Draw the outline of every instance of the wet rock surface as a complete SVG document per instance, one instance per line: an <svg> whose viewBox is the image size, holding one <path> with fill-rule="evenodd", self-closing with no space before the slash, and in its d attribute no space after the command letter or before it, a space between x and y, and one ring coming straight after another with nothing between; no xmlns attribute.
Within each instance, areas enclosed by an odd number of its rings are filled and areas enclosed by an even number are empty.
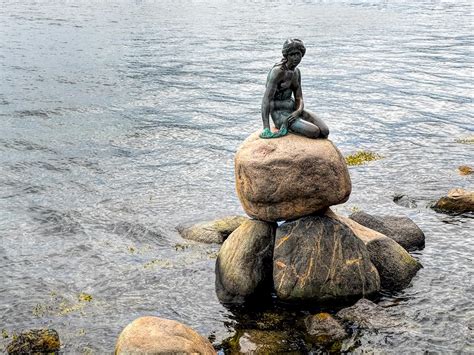
<svg viewBox="0 0 474 355"><path fill-rule="evenodd" d="M341 319L355 325L359 328L366 329L380 329L400 326L402 322L391 316L387 312L384 308L367 299L363 298L353 305L353 306L342 309L336 315Z"/></svg>
<svg viewBox="0 0 474 355"><path fill-rule="evenodd" d="M257 136L259 132L251 135L239 148L235 157L235 170L237 194L246 213L251 217L267 221L287 220L296 219L344 202L348 199L351 192L351 181L345 160L339 151L331 141L326 139L311 139L293 134L288 135L277 140L261 139Z"/></svg>
<svg viewBox="0 0 474 355"><path fill-rule="evenodd" d="M209 341L200 335L191 328L176 321L152 316L138 318L123 329L117 341L115 349L115 354L132 354L195 353L206 355L216 353Z"/></svg>
<svg viewBox="0 0 474 355"><path fill-rule="evenodd" d="M298 346L288 341L290 335L285 331L267 330L250 329L246 330L239 330L232 338L227 341L228 347L227 353L234 354L281 354L301 350Z"/></svg>
<svg viewBox="0 0 474 355"><path fill-rule="evenodd" d="M395 241L407 250L412 250L423 249L425 242L425 237L423 232L409 217L387 216L376 216L360 211L350 215L349 218L364 226L381 233Z"/></svg>
<svg viewBox="0 0 474 355"><path fill-rule="evenodd" d="M14 339L6 348L6 352L11 355L42 353L40 354L49 353L54 353L60 351L60 340L57 331L50 329L33 329L19 334Z"/></svg>
<svg viewBox="0 0 474 355"><path fill-rule="evenodd" d="M348 335L343 326L332 316L328 313L319 313L314 315L310 316L305 319L305 323L307 332L312 341L323 346L326 346L335 342L340 341L349 336Z"/></svg>
<svg viewBox="0 0 474 355"><path fill-rule="evenodd" d="M392 239L378 232L364 226L351 219L336 214L329 210L327 216L334 218L348 226L353 231L355 235L363 241L367 248L370 255L370 259L377 269L379 273L381 282L381 288L387 290L399 290L409 285L412 279L416 274L418 270L422 267L420 263L409 254L405 249Z"/></svg>
<svg viewBox="0 0 474 355"><path fill-rule="evenodd" d="M254 297L260 294L270 294L272 287L272 261L276 224L261 221L251 220L247 220L229 236L220 249L215 268L216 278L216 292L220 301L226 303L238 303L243 302L248 298Z"/></svg>
<svg viewBox="0 0 474 355"><path fill-rule="evenodd" d="M442 212L462 213L467 212L474 212L474 191L468 191L460 188L456 188L449 191L447 196L442 197L434 204L433 208Z"/></svg>
<svg viewBox="0 0 474 355"><path fill-rule="evenodd" d="M243 216L230 216L210 221L195 223L186 223L178 225L176 228L183 238L205 243L221 243L236 229L244 222L248 220L248 218Z"/></svg>
<svg viewBox="0 0 474 355"><path fill-rule="evenodd" d="M322 301L342 299L349 297L368 295L380 290L380 278L375 266L371 263L369 254L364 244L350 229L342 223L326 216L309 216L295 221L282 224L277 230L273 260L273 276L275 291L280 299L290 301Z"/></svg>

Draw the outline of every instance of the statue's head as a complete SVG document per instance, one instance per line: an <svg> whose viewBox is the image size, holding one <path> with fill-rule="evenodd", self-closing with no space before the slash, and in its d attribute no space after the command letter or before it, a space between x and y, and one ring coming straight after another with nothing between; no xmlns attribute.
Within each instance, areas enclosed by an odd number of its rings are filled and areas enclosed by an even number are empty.
<svg viewBox="0 0 474 355"><path fill-rule="evenodd" d="M283 57L286 58L291 51L296 49L297 50L301 52L301 57L305 56L306 49L302 41L298 39L294 39L289 38L284 42L282 50Z"/></svg>

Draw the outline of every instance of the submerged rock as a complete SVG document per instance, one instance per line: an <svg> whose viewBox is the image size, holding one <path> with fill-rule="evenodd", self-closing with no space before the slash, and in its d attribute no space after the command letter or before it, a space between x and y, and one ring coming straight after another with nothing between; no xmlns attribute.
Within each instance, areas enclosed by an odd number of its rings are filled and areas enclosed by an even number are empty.
<svg viewBox="0 0 474 355"><path fill-rule="evenodd" d="M333 317L327 313L319 313L314 315L313 315L306 318L305 321L307 332L312 341L319 345L326 346L335 342L340 341L349 336L348 335L343 326Z"/></svg>
<svg viewBox="0 0 474 355"><path fill-rule="evenodd" d="M393 200L397 205L408 208L415 208L417 207L417 203L416 200L406 195L400 194L398 194L393 197Z"/></svg>
<svg viewBox="0 0 474 355"><path fill-rule="evenodd" d="M270 293L272 289L272 259L276 224L261 221L251 220L247 220L229 236L220 249L215 268L216 278L216 292L220 301L226 303L238 303L243 302L247 299L262 293Z"/></svg>
<svg viewBox="0 0 474 355"><path fill-rule="evenodd" d="M349 218L364 226L381 233L386 236L394 240L407 250L414 250L423 248L425 243L425 237L423 232L409 217L385 216L375 216L361 211L350 214Z"/></svg>
<svg viewBox="0 0 474 355"><path fill-rule="evenodd" d="M282 224L277 230L273 260L273 274L274 286L278 297L283 300L295 301L299 300L314 301L321 301L343 299L348 297L368 295L380 290L380 280L378 272L370 260L370 256L363 242L353 234L350 228L338 221L325 216L309 216L298 220Z"/></svg>
<svg viewBox="0 0 474 355"><path fill-rule="evenodd" d="M292 134L275 140L259 138L258 133L253 133L239 148L235 157L235 173L237 194L245 211L249 216L262 220L271 221L296 219L322 210L330 206L342 203L348 200L351 190L351 183L347 166L342 155L332 142L326 139L312 139Z"/></svg>
<svg viewBox="0 0 474 355"><path fill-rule="evenodd" d="M402 322L389 315L383 307L379 306L367 299L360 299L357 303L350 307L340 310L336 315L340 318L355 325L359 328L370 329L380 329L400 326Z"/></svg>
<svg viewBox="0 0 474 355"><path fill-rule="evenodd" d="M420 263L409 254L405 249L392 239L378 232L363 226L351 219L336 214L328 209L327 216L338 220L348 226L354 233L359 238L363 241L367 248L370 255L370 259L377 269L380 276L381 285L382 289L389 290L399 290L409 285L412 279L416 274L418 270L422 267Z"/></svg>
<svg viewBox="0 0 474 355"><path fill-rule="evenodd" d="M445 212L453 212L457 213L470 212L474 212L474 191L468 191L460 188L456 188L449 191L447 196L440 198L432 208Z"/></svg>
<svg viewBox="0 0 474 355"><path fill-rule="evenodd" d="M248 220L248 217L238 216L230 216L206 222L202 222L195 224L182 224L176 227L183 238L205 243L221 243L236 229L244 222Z"/></svg>
<svg viewBox="0 0 474 355"><path fill-rule="evenodd" d="M115 354L142 354L183 353L215 354L216 353L210 342L192 329L176 321L150 316L138 318L123 329L117 341L115 349Z"/></svg>
<svg viewBox="0 0 474 355"><path fill-rule="evenodd" d="M52 329L33 329L17 335L11 343L7 345L6 349L7 353L11 355L16 354L47 353L53 353L60 350L60 340L57 331Z"/></svg>
<svg viewBox="0 0 474 355"><path fill-rule="evenodd" d="M281 354L301 350L297 345L289 341L290 337L289 333L285 331L247 329L249 330L240 330L231 338L225 341L227 349L226 353L233 354Z"/></svg>

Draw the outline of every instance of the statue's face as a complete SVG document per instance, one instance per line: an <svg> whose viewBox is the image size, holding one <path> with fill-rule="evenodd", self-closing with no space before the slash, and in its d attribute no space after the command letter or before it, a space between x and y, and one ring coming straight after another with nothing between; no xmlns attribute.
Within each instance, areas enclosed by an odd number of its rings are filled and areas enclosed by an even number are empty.
<svg viewBox="0 0 474 355"><path fill-rule="evenodd" d="M288 54L287 59L288 60L287 64L289 68L296 68L297 65L301 62L302 56L302 52L296 49L292 49Z"/></svg>

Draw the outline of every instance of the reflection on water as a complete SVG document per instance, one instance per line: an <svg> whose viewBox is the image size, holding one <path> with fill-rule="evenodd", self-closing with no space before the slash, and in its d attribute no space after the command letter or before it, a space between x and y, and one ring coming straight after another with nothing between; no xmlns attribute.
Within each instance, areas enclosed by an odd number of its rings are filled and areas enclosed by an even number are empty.
<svg viewBox="0 0 474 355"><path fill-rule="evenodd" d="M381 295L380 302L390 314L411 320L413 326L403 332L388 330L358 334L345 344L347 349L405 352L472 352L469 341L472 330L470 285L473 248L469 236L474 227L472 215L441 215L427 207L453 187L473 188L472 176L460 176L456 167L474 164L473 144L462 144L473 135L473 9L470 1L364 2L231 2L224 5L216 1L147 1L114 4L109 2L6 2L1 9L0 98L0 284L0 317L7 332L50 325L59 331L66 352L110 352L121 329L137 316L151 314L183 321L222 346L245 328L264 331L284 330L291 350L309 349L297 323L313 309L284 310L271 302L248 318L248 310L230 310L219 304L214 292L214 264L218 246L199 245L181 240L173 227L184 221L243 212L234 192L233 155L239 144L252 132L261 127L259 112L267 72L278 59L281 45L287 37L302 37L308 48L301 65L305 103L331 127L331 138L346 155L365 148L385 158L350 170L354 188L350 200L336 210L346 215L355 207L371 213L406 215L413 219L426 233L426 248L415 255L424 265L409 287L401 293ZM93 296L93 301L74 308L82 291ZM57 300L68 300L71 312L38 312L62 309ZM406 204L392 202L395 196L407 196Z"/></svg>

